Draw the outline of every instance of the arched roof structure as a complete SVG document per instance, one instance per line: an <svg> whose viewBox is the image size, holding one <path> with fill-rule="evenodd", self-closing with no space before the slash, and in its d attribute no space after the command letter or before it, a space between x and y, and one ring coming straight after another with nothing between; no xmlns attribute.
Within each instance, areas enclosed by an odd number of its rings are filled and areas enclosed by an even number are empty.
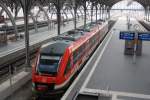
<svg viewBox="0 0 150 100"><path fill-rule="evenodd" d="M123 1L121 0L76 0L78 6L82 5L83 1L94 2L98 3L96 4L101 4L111 7L115 4L120 1ZM48 6L49 4L50 3L57 4L57 2L58 0L27 0L29 3L29 7L34 6L38 3L39 3L44 6ZM12 9L17 7L18 6L22 5L24 1L25 0L1 0L2 2ZM150 0L134 0L132 1L136 1L142 5L144 6L142 7L145 7L149 5L150 5ZM73 4L71 3L75 0L59 0L60 2L61 6L68 4Z"/></svg>

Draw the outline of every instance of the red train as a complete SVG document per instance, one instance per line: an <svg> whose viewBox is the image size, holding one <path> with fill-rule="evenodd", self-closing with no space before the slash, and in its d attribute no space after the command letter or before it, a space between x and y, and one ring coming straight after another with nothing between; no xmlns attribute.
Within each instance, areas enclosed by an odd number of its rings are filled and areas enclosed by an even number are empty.
<svg viewBox="0 0 150 100"><path fill-rule="evenodd" d="M96 24L91 24L87 25L86 29L81 29L70 31L59 36L53 41L42 46L39 50L38 54L37 54L35 62L32 68L32 77L33 89L35 93L40 93L38 94L44 93L53 94L57 94L61 92L69 85L70 81L76 73L81 67L85 62L96 47L102 40L108 31L108 24L106 23L102 25Z"/></svg>

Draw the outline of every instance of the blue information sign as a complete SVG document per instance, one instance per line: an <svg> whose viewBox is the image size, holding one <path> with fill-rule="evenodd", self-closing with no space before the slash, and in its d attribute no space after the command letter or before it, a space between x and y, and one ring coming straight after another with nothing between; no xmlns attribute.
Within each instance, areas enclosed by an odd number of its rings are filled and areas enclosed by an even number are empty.
<svg viewBox="0 0 150 100"><path fill-rule="evenodd" d="M139 40L150 41L150 33L145 33L147 32L143 33L139 33L138 35L138 38Z"/></svg>
<svg viewBox="0 0 150 100"><path fill-rule="evenodd" d="M129 40L134 40L135 36L135 33L133 32L121 31L120 34L120 39Z"/></svg>

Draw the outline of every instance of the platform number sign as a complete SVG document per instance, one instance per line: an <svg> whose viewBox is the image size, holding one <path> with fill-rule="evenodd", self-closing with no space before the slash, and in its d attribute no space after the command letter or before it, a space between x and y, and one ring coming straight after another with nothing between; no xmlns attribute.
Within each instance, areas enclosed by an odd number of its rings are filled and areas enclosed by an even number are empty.
<svg viewBox="0 0 150 100"><path fill-rule="evenodd" d="M139 33L138 35L138 39L141 40L146 41L150 41L150 33L144 32L146 33Z"/></svg>
<svg viewBox="0 0 150 100"><path fill-rule="evenodd" d="M134 40L135 38L135 33L133 32L121 31L120 33L120 37L118 38L125 40Z"/></svg>

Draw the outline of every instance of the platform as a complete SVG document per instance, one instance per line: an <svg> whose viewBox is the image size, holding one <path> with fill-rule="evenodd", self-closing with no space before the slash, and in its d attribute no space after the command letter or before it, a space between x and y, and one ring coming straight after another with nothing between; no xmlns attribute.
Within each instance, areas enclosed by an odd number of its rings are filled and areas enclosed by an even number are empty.
<svg viewBox="0 0 150 100"><path fill-rule="evenodd" d="M66 93L62 99L63 100L68 100L72 98L76 100L86 100L86 98L90 98L92 97L94 98L89 100L98 100L98 98L105 96L105 99L101 99L104 100L150 100L150 87L149 89L150 83L150 78L149 80L150 72L150 66L149 68L150 62L150 43L148 42L144 42L143 45L143 51L142 56L137 57L136 62L137 63L133 63L133 57L131 56L124 55L124 40L119 40L119 31L127 29L127 24L126 18L121 17L114 26L107 40L104 44L103 49L99 49L99 52L97 51L98 58L95 61L93 56L90 61L90 62L92 66L87 65L84 67L86 67L85 71L91 67L92 67L89 73L85 75L85 74L81 72L81 74ZM83 79L83 75L86 80L80 84L81 88L79 92L79 89L75 90L77 85L79 81ZM146 31L135 19L131 19L131 23L136 24L140 25L141 30ZM133 26L132 28L131 26L131 30L134 30ZM71 93L76 93L73 95L69 93ZM77 92L72 92L75 91Z"/></svg>

